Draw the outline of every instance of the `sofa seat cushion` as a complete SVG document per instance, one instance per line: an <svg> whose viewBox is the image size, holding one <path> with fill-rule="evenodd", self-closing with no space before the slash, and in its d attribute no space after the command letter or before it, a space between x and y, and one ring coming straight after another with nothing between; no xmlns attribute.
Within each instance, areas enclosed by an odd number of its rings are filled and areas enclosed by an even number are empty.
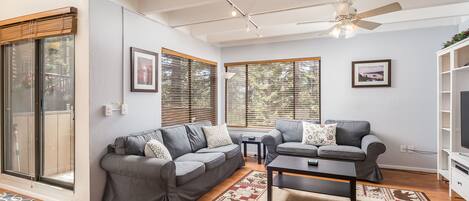
<svg viewBox="0 0 469 201"><path fill-rule="evenodd" d="M318 148L316 146L312 145L303 144L299 142L287 142L277 146L277 152L280 154L309 157L316 157Z"/></svg>
<svg viewBox="0 0 469 201"><path fill-rule="evenodd" d="M196 153L224 153L226 158L226 159L230 159L234 157L239 153L241 152L240 146L237 144L230 144L232 145L227 145L219 147L208 149L210 148L204 148L197 151Z"/></svg>
<svg viewBox="0 0 469 201"><path fill-rule="evenodd" d="M195 161L204 163L205 166L207 170L210 170L215 168L223 164L225 160L225 155L222 153L189 153L184 155L183 155L174 160L176 161L175 162Z"/></svg>
<svg viewBox="0 0 469 201"><path fill-rule="evenodd" d="M338 159L346 160L361 161L365 160L366 156L365 152L361 149L357 147L353 146L339 145L330 145L326 146L321 146L318 151L318 153L319 157L323 158Z"/></svg>
<svg viewBox="0 0 469 201"><path fill-rule="evenodd" d="M204 163L200 162L192 161L186 161L182 162L175 162L176 170L176 182L178 186L186 183L204 174L205 172L205 168Z"/></svg>

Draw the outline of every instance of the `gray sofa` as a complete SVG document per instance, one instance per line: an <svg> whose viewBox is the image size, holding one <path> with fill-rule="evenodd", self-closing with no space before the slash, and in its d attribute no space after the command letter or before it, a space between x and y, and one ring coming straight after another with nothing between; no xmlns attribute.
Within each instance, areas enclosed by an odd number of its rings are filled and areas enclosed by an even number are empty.
<svg viewBox="0 0 469 201"><path fill-rule="evenodd" d="M110 145L108 153L102 159L101 166L107 173L107 179L103 201L183 201L196 200L216 185L233 174L238 169L244 165L244 160L240 149L241 136L230 136L235 144L209 149L202 130L202 126L210 125L209 121L168 127L141 132L133 135L117 138L114 144ZM144 144L151 139L156 139L163 143L168 149L174 161L144 157Z"/></svg>
<svg viewBox="0 0 469 201"><path fill-rule="evenodd" d="M329 120L324 123L328 124L337 123L336 138L337 145L323 146L319 147L311 145L302 144L302 121L296 120L278 120L276 123L276 129L274 129L267 135L263 137L262 142L266 145L268 152L266 159L266 164L270 163L273 159L279 155L287 155L317 158L324 158L342 160L354 161L356 166L357 178L363 180L374 182L380 182L383 178L380 170L376 162L379 155L385 152L386 146L374 135L370 135L370 126L369 122L363 121L341 121Z"/></svg>

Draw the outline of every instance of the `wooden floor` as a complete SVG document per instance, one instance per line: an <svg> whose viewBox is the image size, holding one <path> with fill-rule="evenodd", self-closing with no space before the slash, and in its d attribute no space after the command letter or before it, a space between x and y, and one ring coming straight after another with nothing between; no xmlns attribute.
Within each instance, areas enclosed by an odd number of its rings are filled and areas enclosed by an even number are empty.
<svg viewBox="0 0 469 201"><path fill-rule="evenodd" d="M447 182L437 180L436 174L416 172L401 171L395 170L383 169L382 172L385 179L382 183L378 184L363 182L371 185L383 186L424 192L432 201L447 201L452 200L457 201L464 201L453 193L453 199L448 198L448 186ZM211 190L211 191L203 196L199 201L212 201L218 196L252 170L265 171L264 165L258 165L255 159L248 157L246 160L246 166L238 171L231 177Z"/></svg>
<svg viewBox="0 0 469 201"><path fill-rule="evenodd" d="M448 183L443 181L438 181L435 174L417 172L399 171L395 170L383 169L382 171L385 179L382 183L378 184L369 183L370 185L374 185L390 187L402 189L406 189L424 192L432 201L464 201L453 193L452 200L448 196ZM199 201L212 201L218 196L252 170L265 171L264 165L258 165L256 160L250 157L246 158L246 166L234 173L234 175L215 187L208 193L202 197ZM0 194L6 191L1 189L0 189Z"/></svg>

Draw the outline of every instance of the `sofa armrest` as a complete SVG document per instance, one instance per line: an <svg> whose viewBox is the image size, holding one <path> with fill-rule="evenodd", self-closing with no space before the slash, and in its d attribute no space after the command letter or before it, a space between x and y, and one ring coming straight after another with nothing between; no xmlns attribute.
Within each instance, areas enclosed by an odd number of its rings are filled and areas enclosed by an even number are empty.
<svg viewBox="0 0 469 201"><path fill-rule="evenodd" d="M369 134L371 135L367 135L362 138L361 146L362 150L366 153L367 159L369 159L376 160L378 156L386 151L386 147L385 145L377 136L373 135Z"/></svg>
<svg viewBox="0 0 469 201"><path fill-rule="evenodd" d="M105 170L111 174L115 174L130 177L142 179L154 179L166 181L170 181L175 180L175 165L173 161L170 161L161 159L132 155L119 155L111 153L105 155L101 161L101 167Z"/></svg>
<svg viewBox="0 0 469 201"><path fill-rule="evenodd" d="M234 144L237 144L241 146L242 140L242 136L244 136L240 133L229 133L229 135L231 139Z"/></svg>
<svg viewBox="0 0 469 201"><path fill-rule="evenodd" d="M267 147L271 146L272 147L276 147L283 142L282 136L280 131L276 129L273 129L267 134L263 136L262 137L261 142L267 146Z"/></svg>

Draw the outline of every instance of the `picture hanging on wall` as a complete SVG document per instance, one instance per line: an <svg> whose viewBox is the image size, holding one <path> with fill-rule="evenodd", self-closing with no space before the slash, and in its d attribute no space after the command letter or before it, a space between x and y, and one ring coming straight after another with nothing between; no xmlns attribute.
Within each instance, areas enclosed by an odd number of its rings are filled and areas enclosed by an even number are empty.
<svg viewBox="0 0 469 201"><path fill-rule="evenodd" d="M158 55L157 53L133 47L131 47L131 92L158 92L158 82L157 78L158 78L157 72L158 60Z"/></svg>
<svg viewBox="0 0 469 201"><path fill-rule="evenodd" d="M381 60L359 61L352 61L352 88L369 87L391 87L391 59Z"/></svg>

